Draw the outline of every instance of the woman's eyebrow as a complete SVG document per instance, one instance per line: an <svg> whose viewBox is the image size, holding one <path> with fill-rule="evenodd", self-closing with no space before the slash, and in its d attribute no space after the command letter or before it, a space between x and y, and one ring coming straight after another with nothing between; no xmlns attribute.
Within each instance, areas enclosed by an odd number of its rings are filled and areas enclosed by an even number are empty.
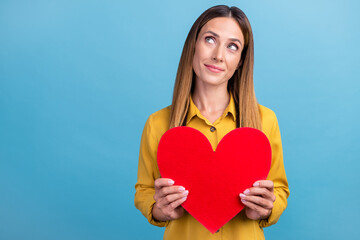
<svg viewBox="0 0 360 240"><path fill-rule="evenodd" d="M207 33L210 33L216 37L219 37L219 35L212 31L208 31L203 34Z"/></svg>
<svg viewBox="0 0 360 240"><path fill-rule="evenodd" d="M216 33L212 31L207 31L203 34L208 33L209 33L215 36L215 37L219 37L220 36ZM228 38L232 41L235 41L239 42L239 43L242 47L242 44L240 40L236 38Z"/></svg>
<svg viewBox="0 0 360 240"><path fill-rule="evenodd" d="M236 38L230 38L231 41L235 41L239 42L239 43L242 47L242 44L240 40Z"/></svg>

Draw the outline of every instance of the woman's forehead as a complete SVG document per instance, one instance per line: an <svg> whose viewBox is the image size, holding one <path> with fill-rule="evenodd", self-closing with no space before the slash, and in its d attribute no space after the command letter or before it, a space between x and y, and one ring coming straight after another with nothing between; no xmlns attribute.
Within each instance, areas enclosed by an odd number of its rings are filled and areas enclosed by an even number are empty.
<svg viewBox="0 0 360 240"><path fill-rule="evenodd" d="M229 17L218 17L210 20L203 26L199 34L200 35L210 31L211 32L215 33L221 37L226 38L237 38L241 40L243 42L244 37L238 22L233 18Z"/></svg>

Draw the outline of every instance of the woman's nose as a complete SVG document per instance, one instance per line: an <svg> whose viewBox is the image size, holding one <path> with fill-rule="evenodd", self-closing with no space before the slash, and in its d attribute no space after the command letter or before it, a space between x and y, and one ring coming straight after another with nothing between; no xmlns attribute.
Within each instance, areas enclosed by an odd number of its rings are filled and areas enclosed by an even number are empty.
<svg viewBox="0 0 360 240"><path fill-rule="evenodd" d="M217 46L214 50L212 59L215 61L223 62L224 54L223 49L219 46Z"/></svg>

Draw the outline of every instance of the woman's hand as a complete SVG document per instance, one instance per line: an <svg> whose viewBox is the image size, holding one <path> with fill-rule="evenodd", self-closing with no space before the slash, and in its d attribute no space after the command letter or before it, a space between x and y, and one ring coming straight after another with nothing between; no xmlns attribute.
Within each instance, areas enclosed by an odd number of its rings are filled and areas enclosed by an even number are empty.
<svg viewBox="0 0 360 240"><path fill-rule="evenodd" d="M276 198L274 194L274 185L272 181L268 180L261 180L263 181L258 181L254 183L252 188L246 189L240 196L242 203L246 206L245 213L248 218L254 220L265 219L271 214L274 202Z"/></svg>
<svg viewBox="0 0 360 240"><path fill-rule="evenodd" d="M165 221L177 219L183 216L184 210L180 205L187 199L188 191L186 191L184 187L180 186L173 186L174 182L173 180L165 178L160 178L155 180L155 192L154 199L156 202L153 208L153 216L156 220L161 221Z"/></svg>

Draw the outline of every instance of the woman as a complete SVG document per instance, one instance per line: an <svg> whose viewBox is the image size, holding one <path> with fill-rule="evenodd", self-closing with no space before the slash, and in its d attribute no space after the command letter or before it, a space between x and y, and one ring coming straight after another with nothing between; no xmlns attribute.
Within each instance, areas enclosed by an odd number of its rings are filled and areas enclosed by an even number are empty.
<svg viewBox="0 0 360 240"><path fill-rule="evenodd" d="M166 226L164 239L264 239L262 228L276 223L286 206L289 194L288 185L283 164L281 139L277 119L273 111L257 103L255 96L253 84L253 64L254 60L253 37L250 24L246 16L239 8L220 5L207 10L196 20L187 37L179 64L174 91L172 105L151 115L145 125L141 141L139 161L138 180L136 184L135 205L141 211L151 224L158 226ZM214 150L222 137L232 130L238 127L251 127L263 131L269 139L272 150L272 164L267 180L258 181L250 188L239 194L239 199L245 204L245 209L227 223L217 233L212 234L208 231L180 206L190 193L183 187L174 185L174 181L160 177L156 157L158 144L162 135L169 129L178 126L189 126L202 132L209 140Z"/></svg>

